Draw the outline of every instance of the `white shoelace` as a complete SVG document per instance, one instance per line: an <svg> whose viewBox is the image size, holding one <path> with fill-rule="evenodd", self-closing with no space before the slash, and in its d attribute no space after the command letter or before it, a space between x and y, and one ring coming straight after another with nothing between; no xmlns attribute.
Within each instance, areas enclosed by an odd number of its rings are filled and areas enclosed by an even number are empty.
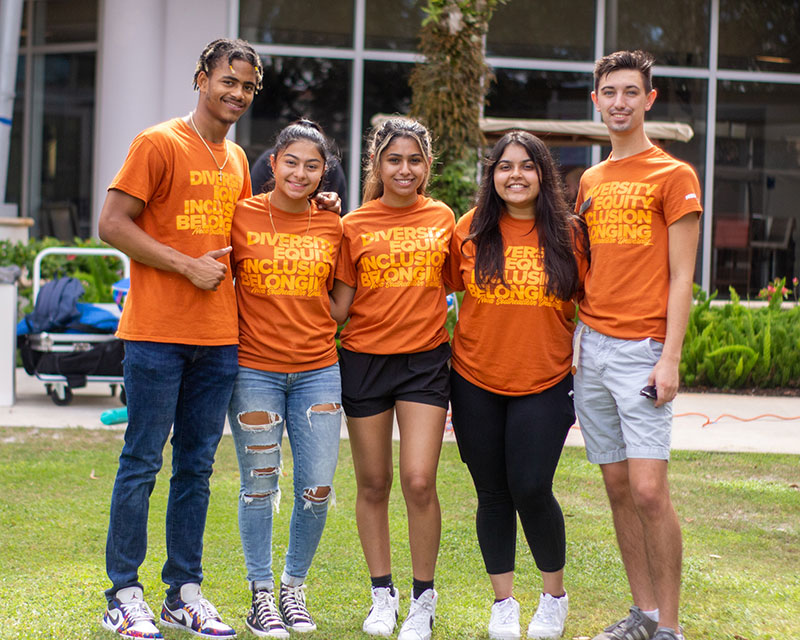
<svg viewBox="0 0 800 640"><path fill-rule="evenodd" d="M311 622L311 617L305 604L305 596L304 592L305 584L295 587L283 585L281 589L281 604L287 618L296 623L300 619L305 622Z"/></svg>
<svg viewBox="0 0 800 640"><path fill-rule="evenodd" d="M255 598L256 606L256 615L259 622L264 628L270 628L276 625L283 626L281 617L275 602L274 595L271 591L262 590L256 592Z"/></svg>
<svg viewBox="0 0 800 640"><path fill-rule="evenodd" d="M426 635L420 632L424 630L426 634L430 632L431 619L433 615L432 599L426 598L423 600L412 600L409 613L402 627L409 626L421 635Z"/></svg>
<svg viewBox="0 0 800 640"><path fill-rule="evenodd" d="M509 603L502 603L502 605L495 608L498 613L497 617L500 624L506 624L514 622L518 622L518 619L516 611L512 601L507 602Z"/></svg>
<svg viewBox="0 0 800 640"><path fill-rule="evenodd" d="M557 624L557 613L558 603L554 600L543 600L541 605L537 610L534 616L535 621L549 625Z"/></svg>
<svg viewBox="0 0 800 640"><path fill-rule="evenodd" d="M149 607L146 602L139 600L134 600L127 603L120 603L119 608L123 611L124 615L134 622L145 621L153 622L154 618L152 611Z"/></svg>
<svg viewBox="0 0 800 640"><path fill-rule="evenodd" d="M199 614L199 617L203 620L211 619L219 621L220 617L216 609L212 603L203 597L192 603L186 603L186 608L195 613Z"/></svg>
<svg viewBox="0 0 800 640"><path fill-rule="evenodd" d="M548 625L556 623L556 619L555 612L548 608L545 612L539 609L534 616L534 621Z"/></svg>
<svg viewBox="0 0 800 640"><path fill-rule="evenodd" d="M396 615L392 602L392 596L389 588L377 588L372 591L373 609L370 616L382 621L394 623Z"/></svg>

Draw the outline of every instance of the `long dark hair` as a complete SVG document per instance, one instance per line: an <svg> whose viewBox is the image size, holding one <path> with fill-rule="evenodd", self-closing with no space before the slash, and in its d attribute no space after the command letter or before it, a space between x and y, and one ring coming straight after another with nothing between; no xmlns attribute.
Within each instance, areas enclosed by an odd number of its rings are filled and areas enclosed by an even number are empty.
<svg viewBox="0 0 800 640"><path fill-rule="evenodd" d="M575 296L580 286L578 268L572 234L581 227L581 222L570 210L565 199L562 181L547 147L538 137L523 131L513 131L504 135L495 145L485 160L475 211L467 237L462 245L472 240L475 247L475 276L477 284L484 286L504 281L504 243L499 224L505 210L505 204L494 187L494 171L509 144L517 144L523 147L535 165L539 177L540 191L535 203L535 215L532 227L537 229L539 249L543 255L546 278L546 294L553 295L562 300L569 300Z"/></svg>

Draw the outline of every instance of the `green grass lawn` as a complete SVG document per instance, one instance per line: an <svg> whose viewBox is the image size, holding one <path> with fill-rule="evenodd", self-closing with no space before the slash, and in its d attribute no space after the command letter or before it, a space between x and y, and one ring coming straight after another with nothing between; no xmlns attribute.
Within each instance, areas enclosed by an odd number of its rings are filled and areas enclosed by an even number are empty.
<svg viewBox="0 0 800 640"><path fill-rule="evenodd" d="M120 431L55 430L0 428L0 639L113 638L99 626L107 583L103 562L108 507L122 436ZM689 640L800 639L800 456L676 452L671 465L672 492L683 528L685 553L681 620ZM566 577L571 607L564 638L589 638L627 611L629 597L598 469L586 462L582 449L567 448L556 476L556 491L566 515L568 543ZM443 535L436 578L439 597L434 640L484 638L492 596L474 535L475 498L471 482L454 444L444 445L438 482L443 514ZM320 628L309 639L367 639L359 629L369 606L368 576L357 536L354 514L355 489L348 444L343 441L336 483L337 505L332 511L308 583L309 606ZM252 638L243 625L249 602L237 525L238 472L231 438L226 435L219 449L205 540L205 593L243 638ZM164 556L164 515L168 478L162 471L152 499L148 557L140 572L150 606L158 613L163 592L160 571ZM404 506L397 486L391 508L395 581L402 590L401 612L407 610L411 578ZM539 577L529 554L519 543L516 592L526 625L538 601ZM276 520L275 573L281 573L291 507L291 459L285 456L283 505ZM174 640L193 637L170 629L163 635Z"/></svg>

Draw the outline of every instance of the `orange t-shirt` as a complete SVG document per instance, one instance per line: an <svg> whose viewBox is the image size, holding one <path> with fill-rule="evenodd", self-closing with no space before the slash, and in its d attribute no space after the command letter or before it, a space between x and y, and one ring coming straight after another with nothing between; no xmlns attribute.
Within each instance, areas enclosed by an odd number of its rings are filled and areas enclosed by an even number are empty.
<svg viewBox="0 0 800 640"><path fill-rule="evenodd" d="M477 285L475 281L475 245L471 242L464 244L461 252L454 251L452 259L458 265L459 281L456 287L465 291L453 339L452 367L462 376L473 384L496 394L515 396L538 393L553 386L566 376L571 366L575 303L545 294L546 277L538 243L538 236L532 221L515 219L505 213L499 222L504 244L505 263L504 276L505 284ZM460 219L456 228L458 247L467 236L474 213L474 208ZM576 252L580 277L586 272L586 262L580 253Z"/></svg>
<svg viewBox="0 0 800 640"><path fill-rule="evenodd" d="M269 204L269 194L260 194L239 203L236 207L231 233L232 253L239 318L239 362L242 366L267 371L290 373L318 369L337 363L335 337L338 324L331 318L328 292L332 286L335 263L342 239L342 223L337 214L312 206L310 227L307 213L287 213ZM271 206L272 222L269 216Z"/></svg>
<svg viewBox="0 0 800 640"><path fill-rule="evenodd" d="M251 195L249 167L244 151L235 143L209 144L217 159L224 158L226 145L229 155L220 180L218 169L197 133L179 117L148 129L138 135L131 144L125 163L109 186L143 201L146 205L134 222L156 240L192 257L228 246L231 221L236 202ZM117 335L126 340L203 345L228 345L237 343L236 302L230 272L216 291L200 290L182 275L159 269L131 260L131 284L122 315ZM229 266L228 256L220 260Z"/></svg>
<svg viewBox="0 0 800 640"><path fill-rule="evenodd" d="M582 176L575 210L587 205L583 214L588 225L591 255L591 263L585 282L585 297L580 301L579 317L590 328L615 338L634 340L649 338L664 342L666 335L666 323L669 277L668 227L687 214L702 211L699 182L693 169L687 164L672 157L656 146L638 154L618 160L611 157L586 171Z"/></svg>
<svg viewBox="0 0 800 640"><path fill-rule="evenodd" d="M444 203L420 195L413 205L403 208L388 207L378 199L371 200L343 218L344 236L335 278L356 289L350 312L350 320L341 333L342 346L356 352L375 354L415 353L431 350L450 339L445 325L447 310L443 273L453 240L455 221L452 211Z"/></svg>

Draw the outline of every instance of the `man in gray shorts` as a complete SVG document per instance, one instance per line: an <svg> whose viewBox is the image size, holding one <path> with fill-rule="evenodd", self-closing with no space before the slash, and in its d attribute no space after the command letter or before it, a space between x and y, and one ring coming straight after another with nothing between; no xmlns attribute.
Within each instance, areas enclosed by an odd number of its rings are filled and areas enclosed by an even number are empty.
<svg viewBox="0 0 800 640"><path fill-rule="evenodd" d="M693 169L654 146L644 132L644 116L657 97L651 81L652 55L639 51L622 51L603 57L595 63L593 101L609 131L613 153L606 160L584 172L575 206L588 224L591 257L575 340L575 403L590 462L599 463L610 502L616 533L634 602L628 617L606 628L595 640L683 640L678 621L682 548L680 526L670 499L667 476L672 420L671 404L679 385L678 367L690 306L701 209L699 183Z"/></svg>

